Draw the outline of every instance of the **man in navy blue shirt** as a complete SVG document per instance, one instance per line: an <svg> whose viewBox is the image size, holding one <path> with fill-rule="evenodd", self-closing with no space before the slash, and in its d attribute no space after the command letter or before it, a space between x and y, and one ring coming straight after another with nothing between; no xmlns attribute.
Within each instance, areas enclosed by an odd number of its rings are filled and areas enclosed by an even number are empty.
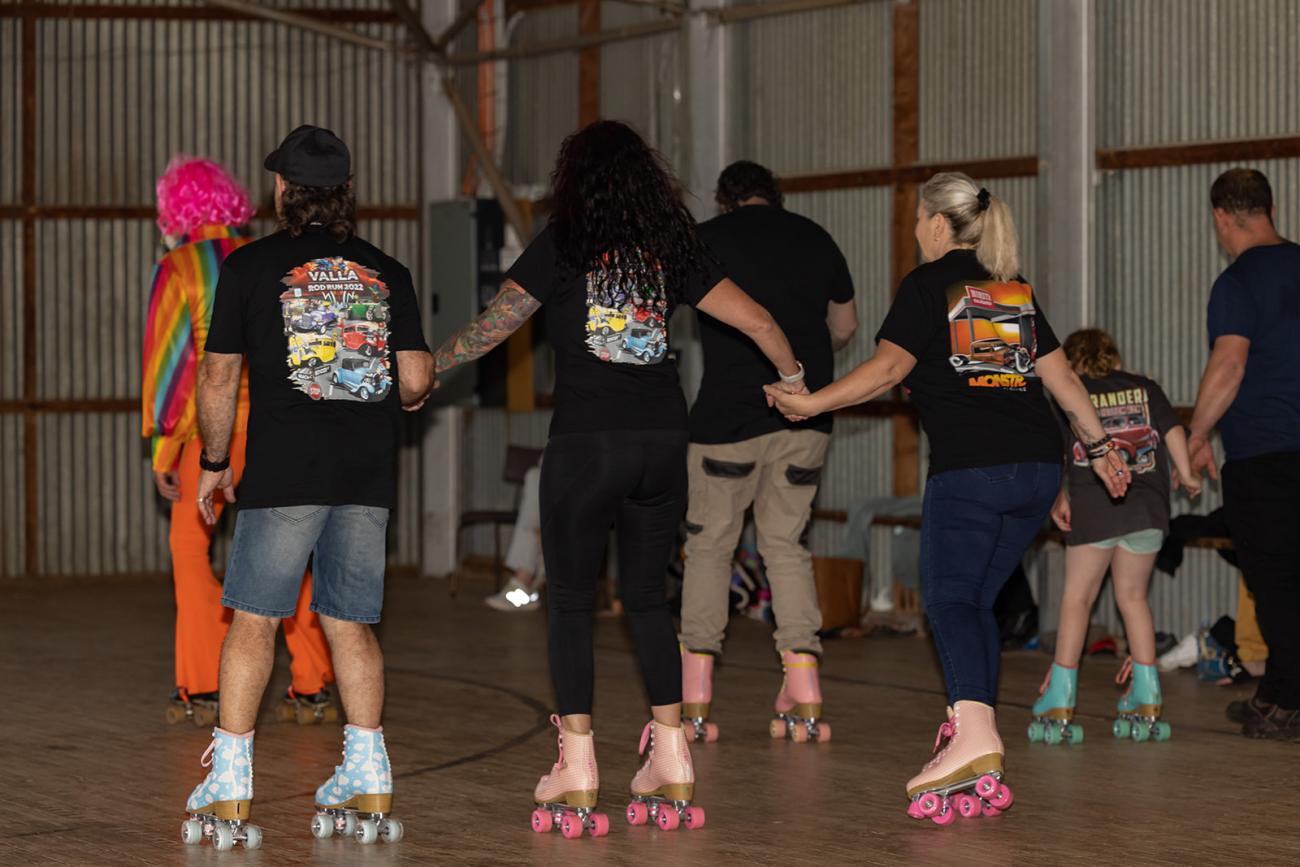
<svg viewBox="0 0 1300 867"><path fill-rule="evenodd" d="M1195 472L1204 467L1217 477L1208 440L1217 425L1225 452L1222 487L1229 528L1247 586L1255 598L1260 629L1270 650L1265 673L1254 698L1229 705L1228 716L1242 723L1245 736L1288 740L1300 738L1300 247L1276 233L1272 190L1262 172L1237 168L1221 174L1210 191L1217 240L1232 262L1214 283L1208 306L1208 326L1211 354L1200 384L1189 440Z"/></svg>

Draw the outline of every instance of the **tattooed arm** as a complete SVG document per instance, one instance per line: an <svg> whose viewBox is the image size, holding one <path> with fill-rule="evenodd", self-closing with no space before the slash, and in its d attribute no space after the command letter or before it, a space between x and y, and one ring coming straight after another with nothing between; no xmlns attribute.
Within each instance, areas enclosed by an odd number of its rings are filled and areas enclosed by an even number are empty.
<svg viewBox="0 0 1300 867"><path fill-rule="evenodd" d="M1067 361L1063 350L1059 348L1036 360L1035 368L1044 385L1065 414L1074 433L1082 443L1095 443L1105 438L1106 433L1084 385ZM1092 467L1112 497L1119 498L1125 493L1131 480L1127 464L1117 451L1110 451L1104 457L1092 461Z"/></svg>
<svg viewBox="0 0 1300 867"><path fill-rule="evenodd" d="M498 294L484 311L474 320L453 334L435 353L436 372L440 374L463 363L477 359L497 346L512 334L540 307L540 303L513 280L506 280Z"/></svg>

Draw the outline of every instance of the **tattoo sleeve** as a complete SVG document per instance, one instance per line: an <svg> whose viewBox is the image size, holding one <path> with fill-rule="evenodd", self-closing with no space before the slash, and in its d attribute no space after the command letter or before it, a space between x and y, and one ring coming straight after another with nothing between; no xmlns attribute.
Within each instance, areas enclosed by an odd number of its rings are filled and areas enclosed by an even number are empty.
<svg viewBox="0 0 1300 867"><path fill-rule="evenodd" d="M227 456L235 422L242 363L242 356L235 354L206 353L200 366L196 392L198 423L204 451L210 459L219 460Z"/></svg>
<svg viewBox="0 0 1300 867"><path fill-rule="evenodd" d="M496 347L520 327L540 306L539 302L514 281L507 280L489 306L474 320L453 334L435 353L436 371L440 374L461 364L477 359Z"/></svg>

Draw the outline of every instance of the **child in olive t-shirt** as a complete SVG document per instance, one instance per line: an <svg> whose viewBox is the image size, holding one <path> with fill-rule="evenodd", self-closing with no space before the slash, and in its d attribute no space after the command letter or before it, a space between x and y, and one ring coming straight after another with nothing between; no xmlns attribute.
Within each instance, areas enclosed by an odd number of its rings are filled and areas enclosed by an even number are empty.
<svg viewBox="0 0 1300 867"><path fill-rule="evenodd" d="M1066 576L1054 662L1033 709L1030 740L1080 742L1083 730L1071 721L1077 690L1077 668L1088 628L1090 613L1108 570L1112 576L1115 599L1123 617L1131 655L1120 672L1119 683L1132 676L1131 688L1118 701L1114 736L1162 740L1170 736L1169 723L1159 722L1162 701L1156 666L1154 626L1146 595L1156 556L1170 524L1171 462L1190 497L1200 493L1200 477L1191 472L1185 430L1166 396L1155 381L1121 370L1119 351L1110 335L1094 328L1070 334L1062 348L1084 383L1112 445L1128 462L1133 480L1126 497L1113 501L1094 475L1081 444L1067 437L1067 473L1051 517L1066 535Z"/></svg>

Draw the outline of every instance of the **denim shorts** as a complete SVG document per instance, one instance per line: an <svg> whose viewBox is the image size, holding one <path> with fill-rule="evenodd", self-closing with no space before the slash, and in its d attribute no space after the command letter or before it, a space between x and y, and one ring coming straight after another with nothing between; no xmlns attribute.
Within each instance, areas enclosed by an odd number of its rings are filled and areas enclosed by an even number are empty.
<svg viewBox="0 0 1300 867"><path fill-rule="evenodd" d="M336 506L302 505L238 511L221 601L224 606L267 617L282 618L294 616L304 574L311 557L313 572L312 612L340 620L373 623L380 621L384 586L386 535L389 512L386 508L354 505Z"/></svg>

